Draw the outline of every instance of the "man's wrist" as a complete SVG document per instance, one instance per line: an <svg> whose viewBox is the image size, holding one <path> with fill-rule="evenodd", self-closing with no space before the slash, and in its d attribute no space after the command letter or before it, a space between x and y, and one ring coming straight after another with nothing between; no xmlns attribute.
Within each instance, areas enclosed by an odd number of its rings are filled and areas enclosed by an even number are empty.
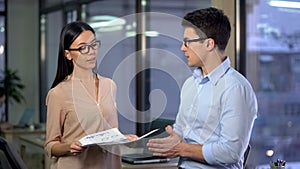
<svg viewBox="0 0 300 169"><path fill-rule="evenodd" d="M189 152L188 148L189 148L188 144L182 141L181 140L178 144L179 148L180 146L179 152L179 156L184 157L189 157Z"/></svg>
<svg viewBox="0 0 300 169"><path fill-rule="evenodd" d="M187 157L193 159L197 161L200 161L202 163L207 163L203 156L202 149L202 145L200 144L190 144L183 142L181 142L179 146L180 146L179 156L183 157Z"/></svg>

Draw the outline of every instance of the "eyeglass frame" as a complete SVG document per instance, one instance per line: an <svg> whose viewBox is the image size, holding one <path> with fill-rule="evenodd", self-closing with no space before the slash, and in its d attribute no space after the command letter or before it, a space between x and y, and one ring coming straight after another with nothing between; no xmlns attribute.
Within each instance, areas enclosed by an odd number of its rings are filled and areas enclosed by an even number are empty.
<svg viewBox="0 0 300 169"><path fill-rule="evenodd" d="M203 37L199 38L193 39L183 39L183 45L187 48L188 48L188 44L186 43L194 42L203 41L209 38Z"/></svg>
<svg viewBox="0 0 300 169"><path fill-rule="evenodd" d="M101 46L101 41L100 40L96 40L96 41L86 45L84 45L78 48L70 48L66 50L73 51L78 51L82 54L88 54L90 52L90 48L93 48L91 49L95 50ZM84 49L81 49L85 47L89 47L87 48L87 52L83 53L81 52L83 51L80 51ZM95 48L91 45L95 44L96 43L99 45L97 46L99 47Z"/></svg>

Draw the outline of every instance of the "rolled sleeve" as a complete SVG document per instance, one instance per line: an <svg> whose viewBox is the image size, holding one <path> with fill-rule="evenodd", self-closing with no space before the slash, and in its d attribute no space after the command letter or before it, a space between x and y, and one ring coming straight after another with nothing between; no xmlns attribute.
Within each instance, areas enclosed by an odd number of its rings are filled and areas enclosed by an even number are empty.
<svg viewBox="0 0 300 169"><path fill-rule="evenodd" d="M181 136L183 135L183 133L181 129L180 131L180 126L177 126L179 125L175 123L173 126L173 128L174 132Z"/></svg>
<svg viewBox="0 0 300 169"><path fill-rule="evenodd" d="M49 141L46 145L45 143L45 151L48 157L52 158L56 158L52 155L52 152L51 151L54 144L59 143L59 141L54 141L50 142Z"/></svg>
<svg viewBox="0 0 300 169"><path fill-rule="evenodd" d="M58 96L60 95L53 90L50 90L48 94L46 99L47 111L46 133L46 138L45 145L44 149L47 155L52 158L52 151L51 151L54 144L59 143L60 143L62 127L61 118L61 105L62 99Z"/></svg>
<svg viewBox="0 0 300 169"><path fill-rule="evenodd" d="M209 143L204 145L203 144L202 151L205 161L209 164L213 164L217 163L216 158L215 160L215 155L213 153L212 149L212 145L213 144Z"/></svg>

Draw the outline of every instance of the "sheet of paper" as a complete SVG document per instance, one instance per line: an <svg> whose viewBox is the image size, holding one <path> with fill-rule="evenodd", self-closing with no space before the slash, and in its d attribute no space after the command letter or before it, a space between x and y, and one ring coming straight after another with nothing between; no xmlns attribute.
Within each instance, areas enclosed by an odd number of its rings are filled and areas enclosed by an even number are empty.
<svg viewBox="0 0 300 169"><path fill-rule="evenodd" d="M160 129L156 129L149 132L135 140L128 140L117 128L114 128L107 130L92 134L88 135L84 137L79 140L82 145L85 146L98 144L96 145L108 145L123 144L133 142L141 139L146 137L155 132L159 130Z"/></svg>
<svg viewBox="0 0 300 169"><path fill-rule="evenodd" d="M160 129L155 129L151 131L138 138L138 140L146 137L155 132L159 130Z"/></svg>

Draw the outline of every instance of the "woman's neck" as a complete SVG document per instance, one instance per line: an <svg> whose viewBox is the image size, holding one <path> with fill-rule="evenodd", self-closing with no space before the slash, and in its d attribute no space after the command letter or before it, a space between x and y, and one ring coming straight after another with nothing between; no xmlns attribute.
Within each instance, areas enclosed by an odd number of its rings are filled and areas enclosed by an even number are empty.
<svg viewBox="0 0 300 169"><path fill-rule="evenodd" d="M72 73L72 77L77 78L81 80L90 80L94 79L95 75L95 73L91 70L83 69L76 67L74 67L74 69Z"/></svg>

